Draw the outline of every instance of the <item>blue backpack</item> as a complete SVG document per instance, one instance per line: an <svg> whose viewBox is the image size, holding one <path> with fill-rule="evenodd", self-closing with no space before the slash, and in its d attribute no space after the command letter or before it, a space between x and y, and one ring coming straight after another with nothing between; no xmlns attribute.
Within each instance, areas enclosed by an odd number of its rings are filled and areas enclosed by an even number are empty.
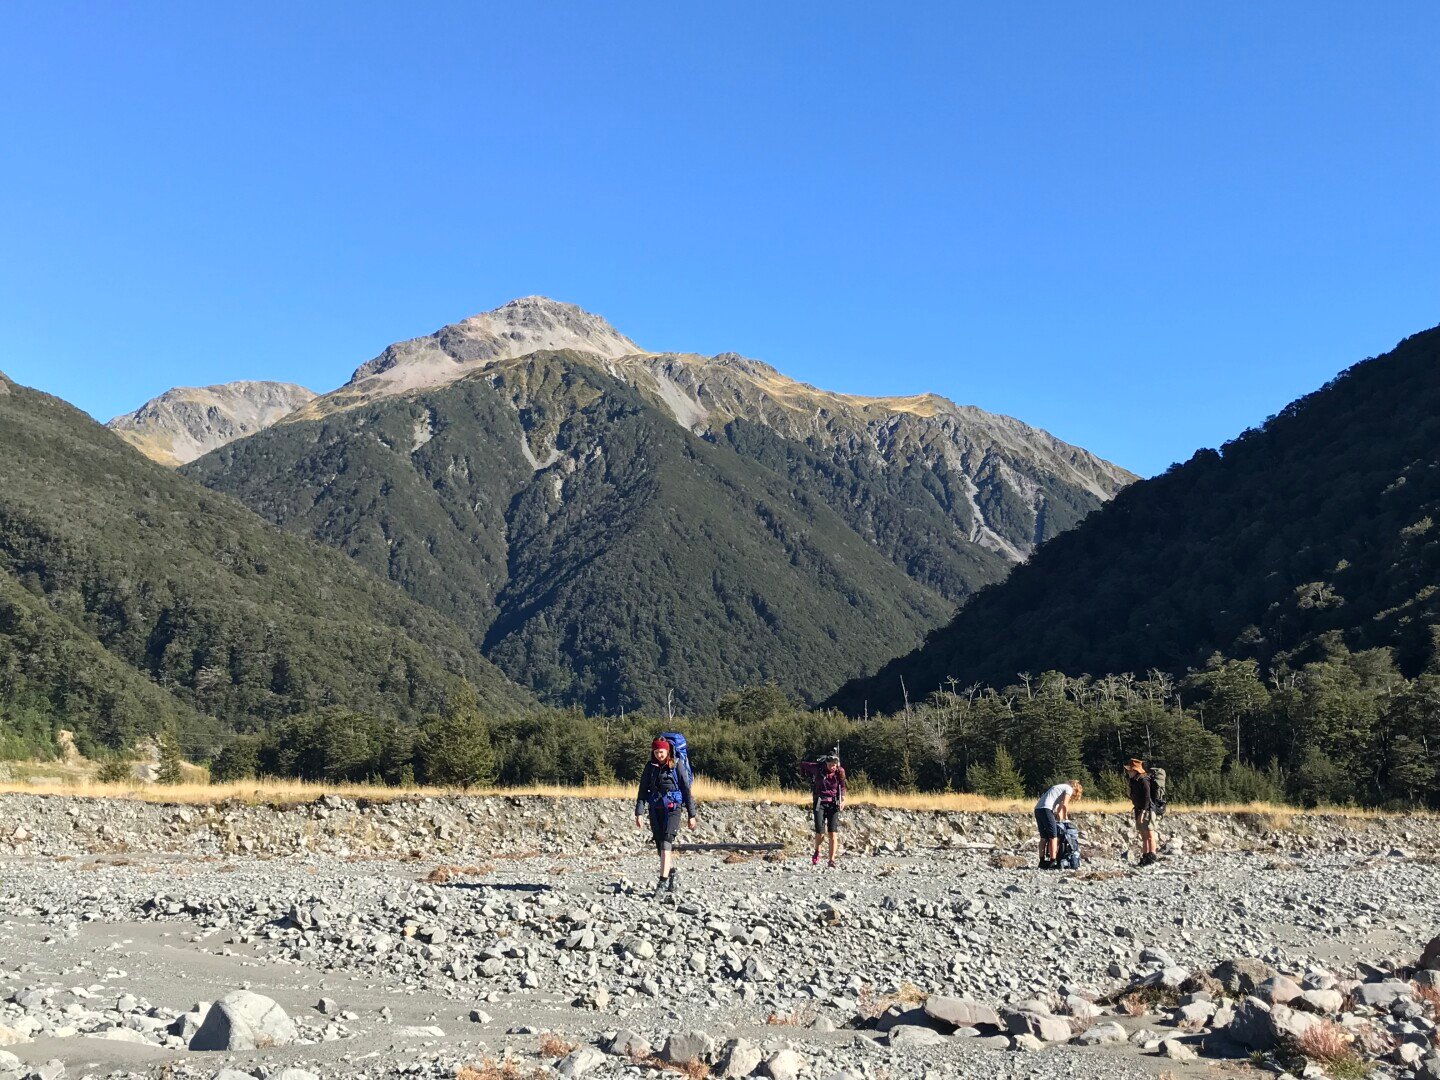
<svg viewBox="0 0 1440 1080"><path fill-rule="evenodd" d="M694 776L689 757L687 743L684 735L677 732L662 732L661 737L667 740L671 745L673 752L677 774L682 777L686 786L693 786Z"/></svg>

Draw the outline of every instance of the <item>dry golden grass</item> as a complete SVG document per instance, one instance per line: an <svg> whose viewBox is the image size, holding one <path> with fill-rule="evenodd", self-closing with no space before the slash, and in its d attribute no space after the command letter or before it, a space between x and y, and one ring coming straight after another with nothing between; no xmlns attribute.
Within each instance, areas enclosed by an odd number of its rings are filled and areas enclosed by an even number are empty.
<svg viewBox="0 0 1440 1080"><path fill-rule="evenodd" d="M456 1080L547 1080L550 1074L545 1069L538 1067L526 1067L509 1058L498 1062L487 1057L476 1063L461 1066L456 1072Z"/></svg>
<svg viewBox="0 0 1440 1080"><path fill-rule="evenodd" d="M545 1033L540 1036L538 1048L540 1056L550 1058L563 1058L574 1050L578 1044L566 1041L554 1033Z"/></svg>
<svg viewBox="0 0 1440 1080"><path fill-rule="evenodd" d="M1355 1049L1355 1037L1331 1020L1323 1020L1318 1024L1304 1031L1297 1040L1296 1047L1306 1059L1319 1063L1334 1075L1354 1075L1356 1069L1363 1066L1364 1062Z"/></svg>
<svg viewBox="0 0 1440 1080"><path fill-rule="evenodd" d="M506 788L387 787L382 785L315 783L297 780L262 779L212 784L206 782L202 770L191 768L188 773L196 778L178 785L125 783L104 785L93 780L93 771L76 770L54 777L42 785L15 779L0 781L0 793L48 794L85 797L134 799L153 803L203 806L229 802L280 806L308 803L324 795L375 801L394 801L463 795L550 798L576 798L625 801L634 800L633 784L600 784L579 786L535 785ZM850 795L849 805L923 812L957 812L1031 815L1033 803L1031 799L995 799L964 793L908 793L876 791ZM1189 807L1172 806L1170 814L1205 813L1247 815L1263 829L1280 830L1289 827L1297 816L1313 814L1368 818L1393 816L1380 811L1351 808L1326 808L1311 810L1254 803L1250 804L1211 804ZM703 802L769 802L806 807L812 799L808 791L772 788L744 789L702 778L696 780L696 797ZM1130 803L1086 800L1075 808L1078 819L1094 813L1130 814Z"/></svg>
<svg viewBox="0 0 1440 1080"><path fill-rule="evenodd" d="M896 992L881 995L876 993L875 988L868 984L861 987L857 996L857 1013L868 1019L875 1019L882 1015L893 1005L903 1005L909 1007L923 1005L930 995L926 991L910 982L903 982Z"/></svg>
<svg viewBox="0 0 1440 1080"><path fill-rule="evenodd" d="M774 1011L767 1015L765 1023L771 1026L807 1027L814 1022L818 1015L816 1007L812 1005L802 1005L788 1012Z"/></svg>
<svg viewBox="0 0 1440 1080"><path fill-rule="evenodd" d="M1436 1015L1440 1017L1440 988L1424 984L1416 983L1412 984L1416 998L1428 1004L1430 1008Z"/></svg>

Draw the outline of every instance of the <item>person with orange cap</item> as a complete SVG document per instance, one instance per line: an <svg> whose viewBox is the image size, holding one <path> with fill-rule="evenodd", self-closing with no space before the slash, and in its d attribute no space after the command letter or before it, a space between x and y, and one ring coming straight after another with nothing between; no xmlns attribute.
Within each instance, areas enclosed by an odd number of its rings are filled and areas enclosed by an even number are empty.
<svg viewBox="0 0 1440 1080"><path fill-rule="evenodd" d="M1158 861L1158 834L1155 827L1156 816L1153 798L1153 788L1143 760L1131 759L1124 767L1127 778L1135 823L1142 844L1142 853L1139 863L1140 867L1152 865Z"/></svg>

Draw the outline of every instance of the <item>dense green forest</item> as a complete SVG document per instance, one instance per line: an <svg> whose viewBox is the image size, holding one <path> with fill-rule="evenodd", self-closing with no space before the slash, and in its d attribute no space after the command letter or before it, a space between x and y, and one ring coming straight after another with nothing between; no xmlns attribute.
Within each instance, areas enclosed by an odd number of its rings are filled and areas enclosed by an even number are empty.
<svg viewBox="0 0 1440 1080"><path fill-rule="evenodd" d="M1360 363L1217 451L1205 450L1161 476L1132 485L1073 529L1049 541L1004 581L981 591L919 649L844 687L830 702L849 712L896 708L903 692L925 695L956 679L960 684L1005 682L1021 671L1059 670L1071 675L1159 670L1181 675L1204 666L1212 655L1255 661L1269 682L1282 682L1339 644L1357 653L1383 646L1406 677L1435 671L1440 608L1440 331L1430 330L1407 339L1386 355Z"/></svg>
<svg viewBox="0 0 1440 1080"><path fill-rule="evenodd" d="M1079 680L1051 671L1002 688L950 687L896 714L856 718L800 708L775 687L752 688L725 696L715 714L670 720L653 716L587 717L577 711L548 710L488 721L473 707L427 718L414 728L344 710L328 710L286 720L265 733L232 741L214 762L216 780L267 775L350 781L531 784L636 780L654 734L673 725L686 732L697 772L739 786L798 786L795 763L837 745L855 784L901 790L968 791L998 797L1031 796L1058 779L1081 778L1095 797L1124 798L1120 766L1135 755L1169 770L1173 800L1190 803L1250 801L1440 807L1440 673L1403 679L1382 649L1351 655L1332 637L1326 655L1277 680L1264 681L1254 660L1219 660L1178 682L1163 673Z"/></svg>
<svg viewBox="0 0 1440 1080"><path fill-rule="evenodd" d="M13 749L37 741L48 726L72 727L83 747L119 747L172 725L184 733L188 753L201 754L216 736L332 704L410 721L445 707L469 685L486 709L499 715L532 706L534 701L487 662L459 628L326 547L278 531L239 504L150 461L70 405L0 378L0 714Z"/></svg>

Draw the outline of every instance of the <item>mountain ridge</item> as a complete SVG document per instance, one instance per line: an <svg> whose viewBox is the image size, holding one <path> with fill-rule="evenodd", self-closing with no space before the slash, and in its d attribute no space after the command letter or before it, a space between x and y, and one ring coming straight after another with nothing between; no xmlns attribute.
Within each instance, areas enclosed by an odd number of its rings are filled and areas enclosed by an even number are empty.
<svg viewBox="0 0 1440 1080"><path fill-rule="evenodd" d="M1133 484L1075 529L1048 542L1004 582L980 591L918 649L895 658L873 677L852 680L830 702L851 710L898 706L902 677L913 695L926 695L950 680L1005 685L1020 672L1059 671L1071 676L1156 670L1177 674L1197 668L1213 657L1253 660L1281 672L1337 650L1388 649L1405 676L1440 664L1440 521L1440 327L1409 336L1384 355L1362 361L1217 450L1205 449L1160 476Z"/></svg>
<svg viewBox="0 0 1440 1080"><path fill-rule="evenodd" d="M264 429L315 398L316 393L296 384L272 381L240 380L202 387L176 387L162 393L131 412L113 418L105 425L155 461L176 468L226 443Z"/></svg>

